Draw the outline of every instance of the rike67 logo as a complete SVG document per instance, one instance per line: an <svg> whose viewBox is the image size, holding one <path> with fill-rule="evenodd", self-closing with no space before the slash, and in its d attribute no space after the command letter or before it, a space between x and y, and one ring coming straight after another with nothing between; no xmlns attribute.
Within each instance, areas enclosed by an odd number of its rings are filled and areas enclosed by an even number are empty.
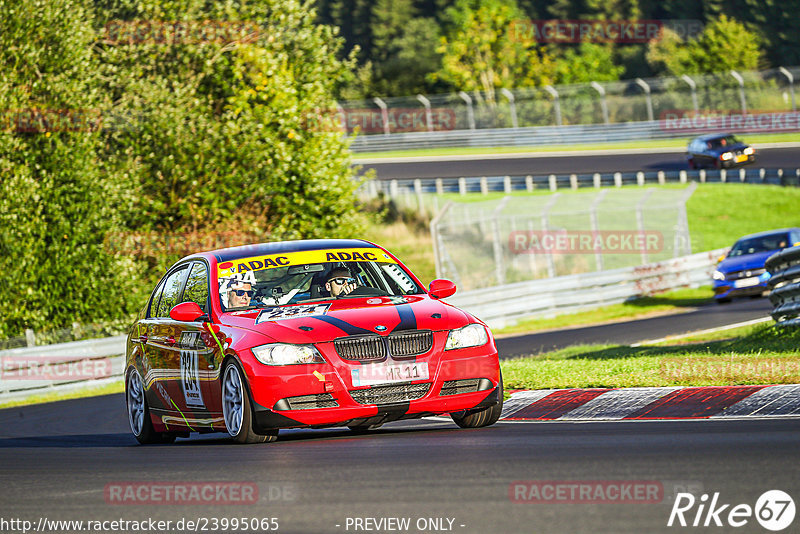
<svg viewBox="0 0 800 534"><path fill-rule="evenodd" d="M771 490L762 494L757 500L753 508L748 504L741 504L733 505L721 502L719 492L715 492L709 502L709 494L702 494L698 500L691 493L679 493L674 501L667 526L695 527L726 526L737 528L746 525L754 517L759 524L764 528L771 531L782 531L792 524L796 512L794 500L785 492L780 490Z"/></svg>

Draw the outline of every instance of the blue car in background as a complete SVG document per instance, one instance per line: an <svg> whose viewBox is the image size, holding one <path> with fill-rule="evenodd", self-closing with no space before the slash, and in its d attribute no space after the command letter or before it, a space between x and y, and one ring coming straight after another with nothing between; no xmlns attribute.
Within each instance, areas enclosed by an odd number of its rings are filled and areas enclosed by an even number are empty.
<svg viewBox="0 0 800 534"><path fill-rule="evenodd" d="M719 304L730 302L732 298L742 296L761 296L765 290L770 275L765 268L765 262L767 258L784 248L800 243L800 228L786 228L748 235L741 238L735 243L727 255L718 264L712 276L713 280L714 297Z"/></svg>
<svg viewBox="0 0 800 534"><path fill-rule="evenodd" d="M756 158L754 149L731 134L723 133L721 134L709 134L700 136L692 140L687 147L687 161L690 169L698 169L707 167L719 169L726 168L753 163Z"/></svg>

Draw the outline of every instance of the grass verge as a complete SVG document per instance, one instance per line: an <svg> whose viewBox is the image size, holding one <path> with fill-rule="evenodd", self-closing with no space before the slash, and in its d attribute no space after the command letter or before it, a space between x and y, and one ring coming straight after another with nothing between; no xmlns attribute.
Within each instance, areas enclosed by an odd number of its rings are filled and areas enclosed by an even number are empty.
<svg viewBox="0 0 800 534"><path fill-rule="evenodd" d="M659 313L685 311L711 302L712 292L710 285L698 288L687 288L675 290L652 296L643 297L626 302L602 307L596 309L544 318L535 318L522 321L514 325L499 329L492 329L494 334L509 334L522 333L576 326L595 324L626 319L635 319Z"/></svg>
<svg viewBox="0 0 800 534"><path fill-rule="evenodd" d="M625 346L575 346L553 352L501 362L505 385L509 389L601 388L766 384L800 383L800 349L800 329L784 329L771 325L760 325L729 332L728 336L743 334L737 338L691 343L687 340L637 348Z"/></svg>
<svg viewBox="0 0 800 534"><path fill-rule="evenodd" d="M543 152L565 152L576 151L663 148L672 148L681 149L685 148L689 140L694 137L690 135L684 138L614 143L605 143L541 146L487 147L461 147L426 149L402 150L382 152L374 152L354 153L353 158L357 160L362 159L378 159L382 158L467 155L532 153ZM755 145L767 143L794 142L800 142L800 134L796 133L783 134L743 135L741 137L747 142Z"/></svg>
<svg viewBox="0 0 800 534"><path fill-rule="evenodd" d="M66 392L57 392L45 393L25 398L0 402L0 409L59 401L72 399L98 396L124 392L124 385L122 379L117 382L94 388L89 388Z"/></svg>

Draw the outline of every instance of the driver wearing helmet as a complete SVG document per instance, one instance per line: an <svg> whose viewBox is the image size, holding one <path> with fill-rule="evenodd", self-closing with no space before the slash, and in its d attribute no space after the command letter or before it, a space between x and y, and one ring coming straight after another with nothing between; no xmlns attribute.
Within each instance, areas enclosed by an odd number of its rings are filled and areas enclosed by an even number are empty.
<svg viewBox="0 0 800 534"><path fill-rule="evenodd" d="M249 306L255 292L252 288L251 283L237 278L229 278L220 281L220 296L222 305L226 308L236 308Z"/></svg>

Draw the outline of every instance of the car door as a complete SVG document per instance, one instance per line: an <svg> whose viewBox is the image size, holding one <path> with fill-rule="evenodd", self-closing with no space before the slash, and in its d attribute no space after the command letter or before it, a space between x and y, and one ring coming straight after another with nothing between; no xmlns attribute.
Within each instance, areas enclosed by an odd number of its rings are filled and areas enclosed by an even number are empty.
<svg viewBox="0 0 800 534"><path fill-rule="evenodd" d="M214 358L217 345L203 325L207 318L201 318L199 320L188 322L173 321L174 327L179 333L176 344L180 358L180 377L183 400L187 409L198 415L204 416L213 409L209 402L214 397L209 385L218 378L219 370ZM180 302L195 302L207 314L210 308L208 267L205 262L196 261L191 264ZM210 422L197 420L198 425L206 425Z"/></svg>
<svg viewBox="0 0 800 534"><path fill-rule="evenodd" d="M183 417L179 414L187 408L184 397L181 380L181 365L179 340L181 336L181 326L169 317L169 311L178 303L189 272L190 264L186 263L176 267L165 277L161 294L155 309L151 311L147 345L149 358L151 362L153 379L161 386L156 386L159 394L166 397L163 402L167 411L174 412L169 419L164 421L169 425L181 425Z"/></svg>

